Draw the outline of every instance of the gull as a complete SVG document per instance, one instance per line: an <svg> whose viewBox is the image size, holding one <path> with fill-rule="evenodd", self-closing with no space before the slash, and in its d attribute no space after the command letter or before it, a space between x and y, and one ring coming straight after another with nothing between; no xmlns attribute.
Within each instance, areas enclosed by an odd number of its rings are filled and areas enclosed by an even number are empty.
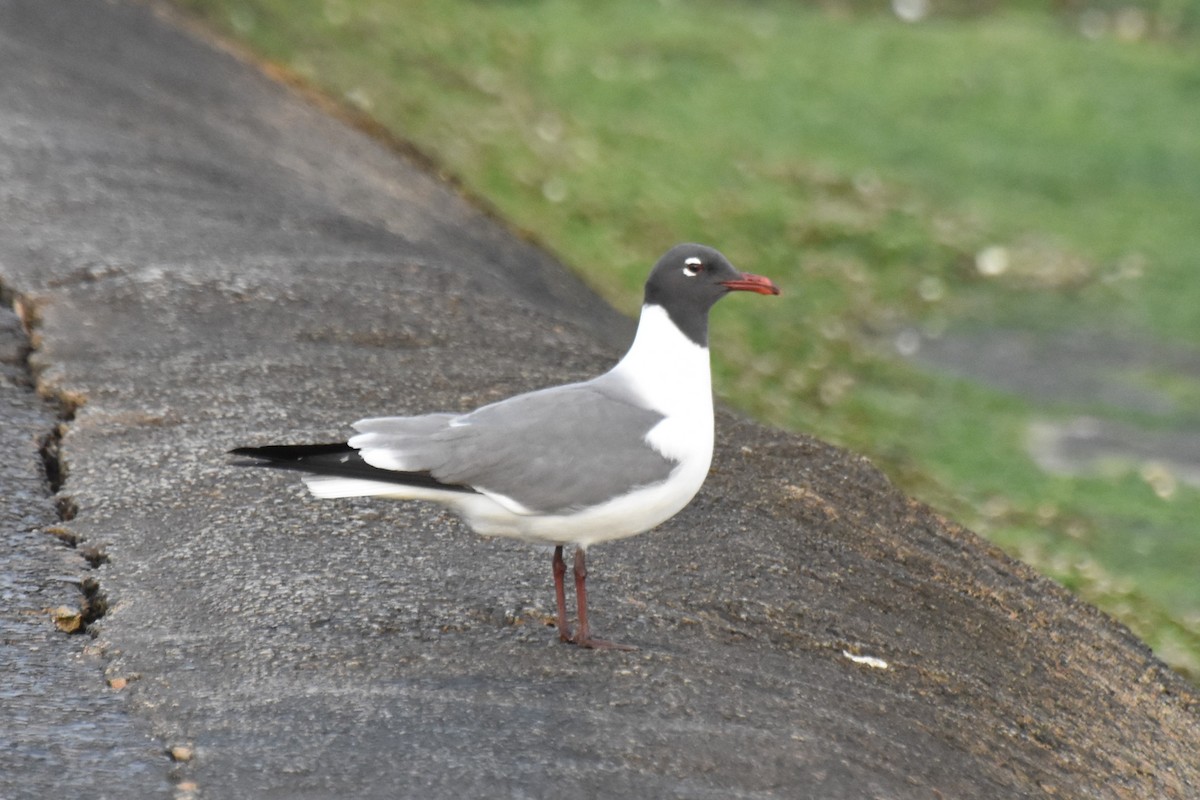
<svg viewBox="0 0 1200 800"><path fill-rule="evenodd" d="M586 550L593 544L628 537L651 529L679 513L699 491L709 471L715 439L708 334L709 309L723 296L740 291L778 296L780 289L769 279L737 270L714 248L690 243L675 246L659 259L648 276L637 331L628 352L608 371L592 379L523 393L467 412L365 418L351 424L355 433L345 443L240 447L230 453L254 459L250 464L302 471L309 491L318 498L373 497L434 502L452 509L479 535L508 537L555 548L552 562L556 599L556 623L560 640L586 648L636 649L593 636L587 611ZM573 633L566 617L564 546L574 545L573 568L578 626Z"/></svg>

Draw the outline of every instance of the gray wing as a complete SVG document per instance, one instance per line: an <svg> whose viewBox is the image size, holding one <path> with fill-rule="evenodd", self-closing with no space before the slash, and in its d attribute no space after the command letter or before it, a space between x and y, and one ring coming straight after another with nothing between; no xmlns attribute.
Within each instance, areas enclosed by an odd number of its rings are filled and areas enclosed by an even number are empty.
<svg viewBox="0 0 1200 800"><path fill-rule="evenodd" d="M546 389L514 397L460 416L442 414L419 417L367 419L354 424L361 433L349 441L369 464L389 469L426 470L442 482L470 486L482 492L513 500L529 513L564 513L597 504L634 489L666 480L677 462L664 456L645 443L645 435L664 418L660 413L638 406L618 387L594 381Z"/></svg>

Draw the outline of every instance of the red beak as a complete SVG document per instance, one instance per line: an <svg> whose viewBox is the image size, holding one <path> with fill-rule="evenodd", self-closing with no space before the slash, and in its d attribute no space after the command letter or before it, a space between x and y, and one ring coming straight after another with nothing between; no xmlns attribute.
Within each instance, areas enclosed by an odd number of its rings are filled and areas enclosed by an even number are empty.
<svg viewBox="0 0 1200 800"><path fill-rule="evenodd" d="M749 273L743 273L739 279L720 282L731 291L749 291L761 294L778 295L782 292L771 280L765 277Z"/></svg>

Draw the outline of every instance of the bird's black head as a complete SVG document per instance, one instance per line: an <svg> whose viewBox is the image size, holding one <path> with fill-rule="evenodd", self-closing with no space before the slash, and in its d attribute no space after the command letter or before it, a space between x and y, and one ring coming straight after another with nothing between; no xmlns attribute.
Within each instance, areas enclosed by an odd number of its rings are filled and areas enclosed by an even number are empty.
<svg viewBox="0 0 1200 800"><path fill-rule="evenodd" d="M716 302L731 291L750 291L763 294L779 295L780 291L768 278L738 271L718 250L701 245L688 243L675 246L661 257L651 272L645 287L645 303L662 307L681 331L697 344L707 347L707 326L708 312Z"/></svg>

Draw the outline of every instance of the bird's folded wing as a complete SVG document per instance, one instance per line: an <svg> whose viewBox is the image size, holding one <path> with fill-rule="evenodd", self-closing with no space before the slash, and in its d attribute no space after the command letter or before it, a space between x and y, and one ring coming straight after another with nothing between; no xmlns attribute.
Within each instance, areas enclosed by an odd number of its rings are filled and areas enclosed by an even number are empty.
<svg viewBox="0 0 1200 800"><path fill-rule="evenodd" d="M471 487L490 496L514 512L530 514L566 513L599 504L637 488L666 480L677 463L646 443L646 434L664 418L659 413L630 402L628 398L590 382L556 387L514 397L460 416L442 414L417 417L368 418L354 424L359 433L349 441L369 464L386 469L430 472L437 480Z"/></svg>

